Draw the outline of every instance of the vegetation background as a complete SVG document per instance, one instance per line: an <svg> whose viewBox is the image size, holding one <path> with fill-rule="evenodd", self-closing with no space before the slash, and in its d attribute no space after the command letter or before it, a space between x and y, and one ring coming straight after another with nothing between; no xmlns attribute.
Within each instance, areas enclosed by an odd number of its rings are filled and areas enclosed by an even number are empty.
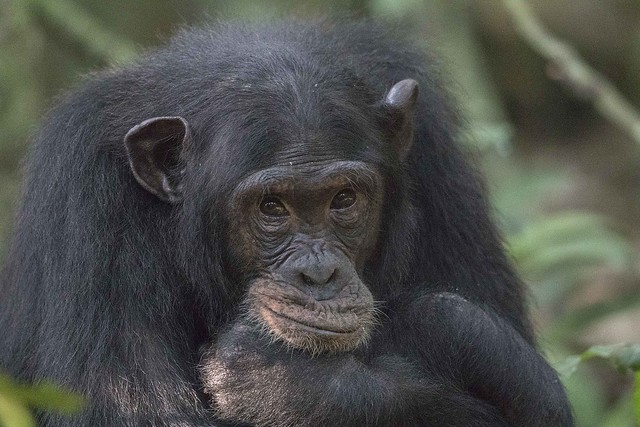
<svg viewBox="0 0 640 427"><path fill-rule="evenodd" d="M382 19L412 35L417 43L435 51L442 59L443 73L465 116L467 125L460 138L485 172L507 246L531 289L532 312L540 337L540 348L561 372L575 410L578 426L634 426L640 417L640 391L634 391L634 376L640 379L640 335L640 121L634 107L640 105L640 0L575 0L571 1L519 0L283 0L268 1L228 0L0 0L0 262L6 251L21 184L20 162L43 116L59 94L78 84L90 71L125 64L150 47L157 46L182 27L220 19L261 20L291 16L304 17L327 16ZM0 425L30 426L29 407L73 410L77 402L44 386L33 389L0 376ZM554 44L535 31L536 19L553 35L573 47L553 53ZM598 80L573 60L575 52L610 83ZM630 103L617 102L608 83L616 87Z"/></svg>

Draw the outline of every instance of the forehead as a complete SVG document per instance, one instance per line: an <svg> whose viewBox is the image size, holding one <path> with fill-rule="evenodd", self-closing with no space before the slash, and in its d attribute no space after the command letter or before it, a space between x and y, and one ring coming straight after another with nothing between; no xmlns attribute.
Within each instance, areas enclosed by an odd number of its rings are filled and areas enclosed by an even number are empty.
<svg viewBox="0 0 640 427"><path fill-rule="evenodd" d="M236 188L236 193L262 193L266 191L284 193L294 190L312 190L348 186L360 187L363 191L371 191L380 185L381 177L376 168L359 161L334 161L332 162L314 162L305 164L277 166L271 167L254 173L242 180Z"/></svg>

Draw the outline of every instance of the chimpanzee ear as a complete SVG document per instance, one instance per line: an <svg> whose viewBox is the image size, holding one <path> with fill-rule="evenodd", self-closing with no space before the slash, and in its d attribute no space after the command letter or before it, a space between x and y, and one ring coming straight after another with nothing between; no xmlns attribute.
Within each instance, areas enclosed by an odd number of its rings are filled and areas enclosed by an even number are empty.
<svg viewBox="0 0 640 427"><path fill-rule="evenodd" d="M156 117L144 121L130 129L124 139L126 150L133 175L141 186L164 201L171 203L176 203L180 201L182 196L182 178L184 174L184 168L180 161L181 153L190 140L190 134L188 122L183 117Z"/></svg>
<svg viewBox="0 0 640 427"><path fill-rule="evenodd" d="M384 111L385 122L383 127L387 130L401 161L405 159L412 146L413 142L414 113L418 95L418 83L412 79L405 79L395 84L387 93L381 105Z"/></svg>

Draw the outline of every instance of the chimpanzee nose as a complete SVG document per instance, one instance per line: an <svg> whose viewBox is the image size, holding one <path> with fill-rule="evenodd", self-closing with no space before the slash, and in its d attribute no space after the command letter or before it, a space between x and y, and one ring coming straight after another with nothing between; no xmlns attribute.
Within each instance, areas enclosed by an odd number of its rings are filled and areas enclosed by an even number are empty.
<svg viewBox="0 0 640 427"><path fill-rule="evenodd" d="M340 273L340 267L338 262L331 262L326 259L323 263L321 259L320 262L311 262L298 268L296 273L297 275L296 281L300 289L318 301L329 300L337 296L347 283Z"/></svg>
<svg viewBox="0 0 640 427"><path fill-rule="evenodd" d="M306 266L300 271L303 283L310 286L321 286L327 284L334 279L337 271L336 266L328 263L326 264L314 264Z"/></svg>

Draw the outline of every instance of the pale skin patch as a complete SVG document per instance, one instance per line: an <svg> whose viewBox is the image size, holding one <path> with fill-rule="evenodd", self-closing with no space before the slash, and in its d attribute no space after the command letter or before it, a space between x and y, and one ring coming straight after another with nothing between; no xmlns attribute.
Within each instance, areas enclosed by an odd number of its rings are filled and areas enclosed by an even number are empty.
<svg viewBox="0 0 640 427"><path fill-rule="evenodd" d="M318 301L294 287L275 283L268 279L258 279L252 282L248 297L248 316L264 326L266 331L275 339L281 341L294 348L306 350L313 354L342 352L354 350L366 342L375 323L375 309L372 295L364 284L358 280L344 287L339 294L330 300Z"/></svg>

